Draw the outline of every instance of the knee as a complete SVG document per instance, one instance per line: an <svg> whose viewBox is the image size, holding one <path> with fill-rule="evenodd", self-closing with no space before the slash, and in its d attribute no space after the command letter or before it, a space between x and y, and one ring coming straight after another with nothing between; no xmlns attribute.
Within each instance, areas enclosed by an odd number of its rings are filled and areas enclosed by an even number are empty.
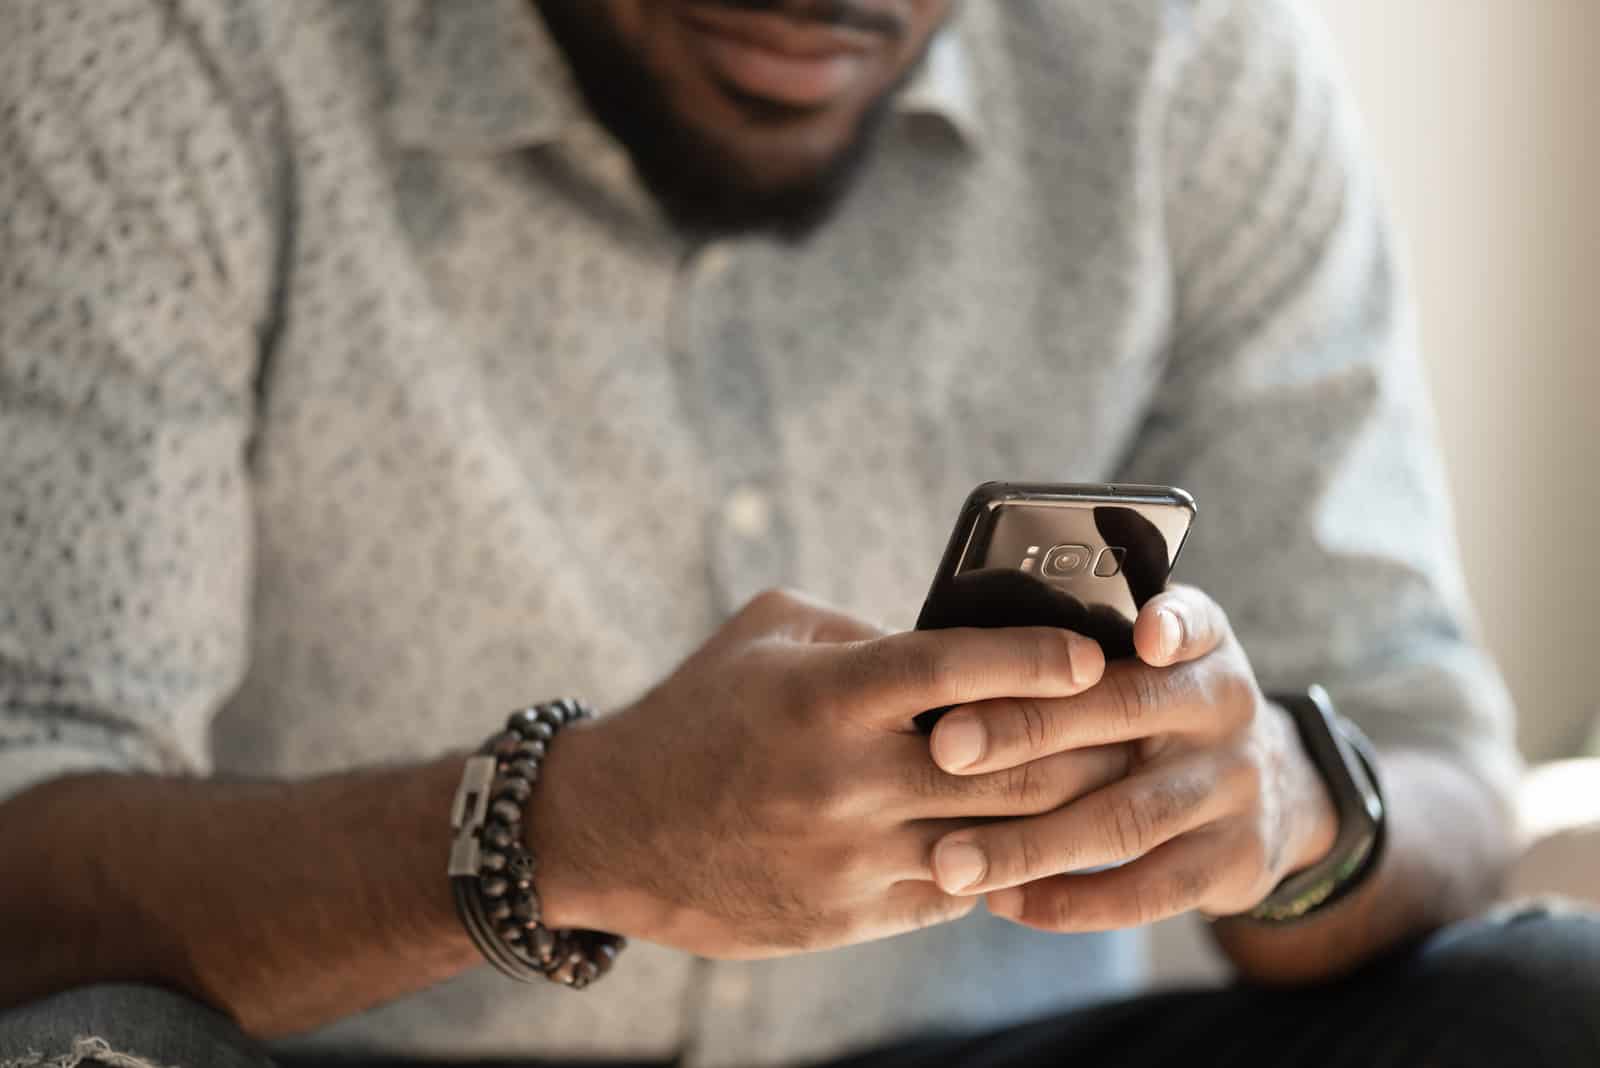
<svg viewBox="0 0 1600 1068"><path fill-rule="evenodd" d="M1408 984L1408 999L1417 1002L1415 1019L1429 1021L1448 1042L1459 1047L1464 1063L1600 1064L1600 914L1529 906L1507 915L1461 924L1441 934L1423 951ZM1484 1059L1515 1054L1512 1061Z"/></svg>
<svg viewBox="0 0 1600 1068"><path fill-rule="evenodd" d="M0 1011L0 1065L113 1064L130 1068L188 1068L201 1065L222 1068L272 1068L264 1051L226 1016L181 994L145 984L96 984L66 991Z"/></svg>

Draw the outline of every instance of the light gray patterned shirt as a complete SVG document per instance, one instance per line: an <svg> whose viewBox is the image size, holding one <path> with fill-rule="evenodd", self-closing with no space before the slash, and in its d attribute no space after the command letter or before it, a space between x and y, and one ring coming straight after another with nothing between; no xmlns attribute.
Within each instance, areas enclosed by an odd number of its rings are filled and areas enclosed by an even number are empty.
<svg viewBox="0 0 1600 1068"><path fill-rule="evenodd" d="M1494 668L1472 641L1412 335L1375 194L1321 40L1295 9L1271 0L973 0L962 5L837 218L798 248L757 236L693 246L668 227L583 105L527 0L355 3L326 0L12 0L0 21L0 797L62 773L96 768L299 776L470 746L511 706L568 691L615 708L661 678L752 592L782 582L890 624L910 624L963 495L982 479L1149 481L1187 487L1201 510L1178 574L1221 600L1268 687L1319 682L1381 742L1448 750L1499 787L1512 775L1511 710ZM711 963L641 944L592 992L520 988L483 969L287 1044L439 1056L672 1054L710 1066L790 1062L929 1027L974 1029L1136 989L1142 965L1135 935L1042 935L977 914L953 925L851 949L766 963Z"/></svg>

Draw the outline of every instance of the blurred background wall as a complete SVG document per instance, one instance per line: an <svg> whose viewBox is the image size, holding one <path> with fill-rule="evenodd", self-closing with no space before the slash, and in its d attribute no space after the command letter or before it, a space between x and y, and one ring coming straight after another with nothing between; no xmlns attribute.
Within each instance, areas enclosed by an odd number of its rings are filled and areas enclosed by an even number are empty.
<svg viewBox="0 0 1600 1068"><path fill-rule="evenodd" d="M1483 631L1519 701L1523 750L1533 760L1569 755L1586 745L1600 711L1600 313L1600 0L1300 0L1322 16L1349 77L1402 234L1455 502L1462 555Z"/></svg>

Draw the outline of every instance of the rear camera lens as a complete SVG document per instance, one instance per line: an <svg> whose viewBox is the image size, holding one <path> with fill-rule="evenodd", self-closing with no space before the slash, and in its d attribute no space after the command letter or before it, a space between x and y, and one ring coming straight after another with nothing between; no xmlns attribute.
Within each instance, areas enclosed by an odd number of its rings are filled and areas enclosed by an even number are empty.
<svg viewBox="0 0 1600 1068"><path fill-rule="evenodd" d="M1087 569L1092 554L1088 546L1076 544L1064 544L1052 547L1046 554L1041 564L1040 573L1044 578L1065 578Z"/></svg>

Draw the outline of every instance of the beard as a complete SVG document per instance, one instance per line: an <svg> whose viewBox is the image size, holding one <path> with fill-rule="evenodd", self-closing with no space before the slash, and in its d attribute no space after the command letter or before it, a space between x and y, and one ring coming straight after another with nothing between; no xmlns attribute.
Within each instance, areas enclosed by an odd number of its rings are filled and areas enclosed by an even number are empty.
<svg viewBox="0 0 1600 1068"><path fill-rule="evenodd" d="M923 55L867 105L843 145L804 175L777 182L759 180L730 150L673 108L657 77L614 28L595 0L541 0L535 5L567 59L582 96L593 115L627 151L642 182L674 226L692 236L705 239L754 231L768 232L793 243L804 239L830 218L863 169L899 89L921 65ZM848 0L832 0L807 7L802 17L864 28L874 16L857 10ZM731 94L750 121L776 128L799 113L773 102ZM712 0L726 6L750 9L779 9L784 0Z"/></svg>

